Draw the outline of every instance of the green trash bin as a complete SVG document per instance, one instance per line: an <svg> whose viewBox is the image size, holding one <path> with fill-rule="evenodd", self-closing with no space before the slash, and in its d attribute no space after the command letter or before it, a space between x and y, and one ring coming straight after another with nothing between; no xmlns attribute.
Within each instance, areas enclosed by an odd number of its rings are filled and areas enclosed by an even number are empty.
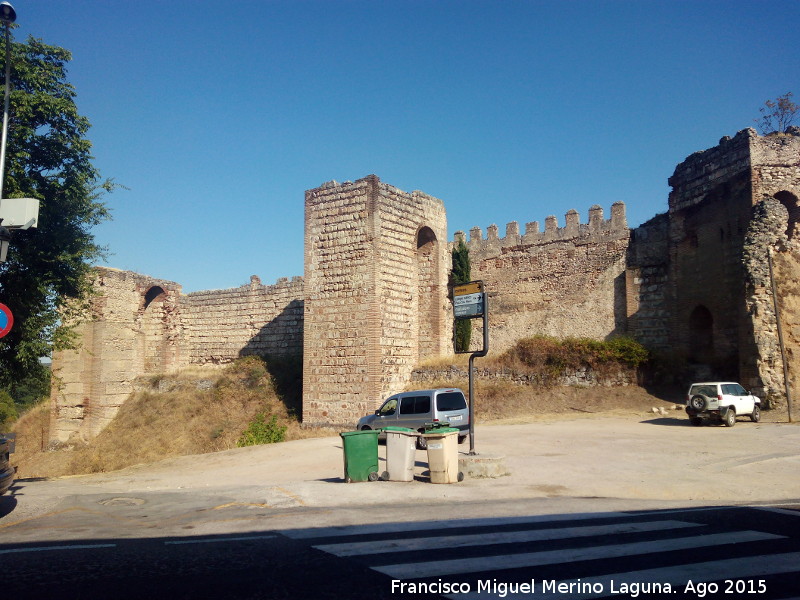
<svg viewBox="0 0 800 600"><path fill-rule="evenodd" d="M363 430L362 431L340 432L343 444L344 468L344 479L346 483L362 481L375 481L379 480L378 440L379 430Z"/></svg>

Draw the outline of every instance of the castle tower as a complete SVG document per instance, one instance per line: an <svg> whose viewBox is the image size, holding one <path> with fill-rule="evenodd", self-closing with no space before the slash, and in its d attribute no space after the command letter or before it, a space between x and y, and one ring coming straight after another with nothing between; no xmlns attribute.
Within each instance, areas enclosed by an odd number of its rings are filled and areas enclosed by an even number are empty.
<svg viewBox="0 0 800 600"><path fill-rule="evenodd" d="M320 424L353 427L357 418L374 410L384 397L401 390L418 360L449 351L451 311L446 292L450 265L445 208L440 200L416 191L410 194L388 185L372 175L351 183L330 182L305 193L305 294L303 393L303 422L311 425Z"/></svg>
<svg viewBox="0 0 800 600"><path fill-rule="evenodd" d="M738 377L745 386L764 393L767 366L757 364L756 357L764 352L758 347L766 344L754 338L754 323L763 316L747 306L745 283L748 279L742 261L745 237L753 215L753 207L766 197L775 197L787 208L789 218L785 233L789 240L793 238L800 213L800 169L797 162L800 155L800 130L761 137L752 129L745 129L732 138L724 137L716 147L692 155L679 165L670 179L668 242L669 289L672 305L669 342L672 347L687 349L689 358L697 363L711 366L719 376Z"/></svg>

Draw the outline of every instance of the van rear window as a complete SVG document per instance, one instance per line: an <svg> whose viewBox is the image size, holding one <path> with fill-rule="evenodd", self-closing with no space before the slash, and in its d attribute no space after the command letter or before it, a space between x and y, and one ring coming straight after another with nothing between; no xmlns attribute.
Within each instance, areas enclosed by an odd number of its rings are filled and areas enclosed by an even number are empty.
<svg viewBox="0 0 800 600"><path fill-rule="evenodd" d="M714 397L718 395L717 389L717 385L693 385L690 391L690 395L704 395L710 397Z"/></svg>
<svg viewBox="0 0 800 600"><path fill-rule="evenodd" d="M467 405L464 396L461 392L447 392L437 395L436 402L438 411L453 411L466 409Z"/></svg>

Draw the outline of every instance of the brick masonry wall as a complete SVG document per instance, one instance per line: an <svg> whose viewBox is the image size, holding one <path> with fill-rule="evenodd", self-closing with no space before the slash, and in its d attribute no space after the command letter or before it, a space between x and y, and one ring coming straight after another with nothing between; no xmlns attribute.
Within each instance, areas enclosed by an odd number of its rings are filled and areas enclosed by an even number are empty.
<svg viewBox="0 0 800 600"><path fill-rule="evenodd" d="M183 326L182 352L183 364L224 363L242 355L301 355L303 348L303 306L304 284L302 277L280 279L275 285L263 285L257 276L252 276L250 284L231 289L194 292L181 297L181 310Z"/></svg>
<svg viewBox="0 0 800 600"><path fill-rule="evenodd" d="M303 386L303 422L346 421L352 408L366 412L365 389L369 394L375 349L369 344L377 327L378 307L374 301L375 279L374 265L372 261L374 232L374 209L370 181L360 180L355 183L338 186L335 181L305 193L305 314Z"/></svg>
<svg viewBox="0 0 800 600"><path fill-rule="evenodd" d="M754 345L754 314L745 301L747 274L742 262L746 232L753 216L753 207L765 197L775 195L795 216L789 221L796 224L800 149L800 130L788 135L758 136L754 130L746 129L731 138L723 138L717 147L693 154L678 166L669 181L673 188L669 201L669 279L668 292L672 309L670 328L670 344L675 349L685 351L690 358L711 365L717 376L740 377L746 386L758 389L773 378L760 368L753 368L752 357Z"/></svg>
<svg viewBox="0 0 800 600"><path fill-rule="evenodd" d="M671 309L670 298L668 294L669 272L668 249L669 219L667 214L662 214L643 224L631 232L631 242L627 252L625 282L626 303L627 333L651 349L662 351L669 350L669 332Z"/></svg>
<svg viewBox="0 0 800 600"><path fill-rule="evenodd" d="M174 367L177 363L177 346L180 329L177 304L181 289L179 285L129 272L98 267L95 288L99 294L93 303L94 319L81 325L78 330L82 337L82 345L78 350L58 352L53 355L53 386L51 392L51 418L50 437L52 442L63 443L79 442L95 436L108 424L132 391L132 382L138 376L152 371L155 364ZM149 290L154 290L149 303L144 302Z"/></svg>
<svg viewBox="0 0 800 600"><path fill-rule="evenodd" d="M442 202L419 192L407 193L382 183L375 175L350 183L331 182L306 193L305 244L305 319L303 420L305 424L333 424L352 427L359 416L374 410L383 397L401 389L421 353L441 351L447 320L440 315L446 302L446 284L449 265L443 240L446 233L445 211ZM424 332L425 342L420 344L420 331Z"/></svg>
<svg viewBox="0 0 800 600"><path fill-rule="evenodd" d="M134 380L143 375L167 372L192 364L224 363L246 354L298 354L302 351L303 313L303 280L299 277L265 287L254 275L249 285L229 290L217 290L183 295L179 284L135 273L98 267L95 287L98 293L93 302L94 319L79 326L82 343L78 350L59 352L53 356L54 382L51 393L51 442L58 444L78 443L94 437L111 421L120 407L134 390Z"/></svg>
<svg viewBox="0 0 800 600"><path fill-rule="evenodd" d="M586 337L602 339L612 334L625 332L626 297L625 292L625 259L630 233L626 223L624 203L613 204L610 219L604 220L602 208L595 205L589 209L589 223L581 224L578 211L570 210L565 216L565 226L559 229L556 217L548 216L544 231L540 231L538 222L528 223L524 234L520 235L518 225L515 221L506 226L506 237L499 238L496 225L489 226L485 239L480 228L471 228L468 242L463 232L457 232L453 244L464 239L470 253L472 279L484 281L489 297L490 346L492 352L502 352L520 338L541 334L559 337Z"/></svg>

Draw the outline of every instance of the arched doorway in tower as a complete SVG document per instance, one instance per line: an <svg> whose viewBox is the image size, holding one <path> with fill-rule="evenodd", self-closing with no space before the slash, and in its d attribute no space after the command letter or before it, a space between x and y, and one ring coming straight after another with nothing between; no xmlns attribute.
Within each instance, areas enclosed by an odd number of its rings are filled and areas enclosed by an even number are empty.
<svg viewBox="0 0 800 600"><path fill-rule="evenodd" d="M786 208L788 212L788 222L786 232L787 238L792 239L797 233L798 222L800 224L800 202L796 196L790 192L786 191L782 191L775 194L774 197L782 203Z"/></svg>
<svg viewBox="0 0 800 600"><path fill-rule="evenodd" d="M438 241L434 232L431 228L426 226L421 228L417 234L416 266L418 286L417 297L418 330L417 334L419 359L439 353L438 334L440 322L442 318L439 302L439 285L437 279L437 275L439 271L439 262Z"/></svg>
<svg viewBox="0 0 800 600"><path fill-rule="evenodd" d="M710 311L704 305L699 305L693 309L689 319L689 337L690 359L699 363L710 363L714 357L713 317Z"/></svg>
<svg viewBox="0 0 800 600"><path fill-rule="evenodd" d="M167 296L163 288L159 286L151 286L144 295L141 312L140 331L140 345L143 373L157 373L166 371L166 349L167 335L165 325L165 303Z"/></svg>

